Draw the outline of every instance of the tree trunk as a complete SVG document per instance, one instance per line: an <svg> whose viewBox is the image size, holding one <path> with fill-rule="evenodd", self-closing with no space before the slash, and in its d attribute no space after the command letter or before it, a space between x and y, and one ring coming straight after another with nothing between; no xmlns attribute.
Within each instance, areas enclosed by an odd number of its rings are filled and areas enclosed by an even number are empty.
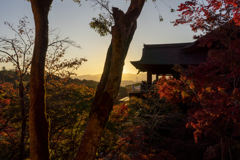
<svg viewBox="0 0 240 160"><path fill-rule="evenodd" d="M112 28L112 40L108 50L103 73L94 98L86 128L79 147L78 151L76 155L75 160L94 160L96 155L97 148L101 138L102 133L108 120L111 111L113 107L114 101L115 101L119 90L125 58L127 54L128 49L134 34L137 26L137 19L140 14L144 4L145 0L132 0L130 5L126 14L117 8L113 8L113 15L115 24Z"/></svg>
<svg viewBox="0 0 240 160"><path fill-rule="evenodd" d="M19 150L20 151L18 159L21 160L25 159L24 158L24 154L25 144L24 142L26 133L26 115L25 111L24 96L24 90L22 77L20 78L19 89L19 95L20 99L21 113L22 122L21 131L21 136Z"/></svg>
<svg viewBox="0 0 240 160"><path fill-rule="evenodd" d="M50 159L49 152L49 123L47 122L46 113L45 95L44 76L44 72L45 60L48 44L48 15L50 7L52 0L31 0L31 5L34 16L35 26L35 44L34 48L31 68L30 85L30 98L29 121L30 145L30 155L32 160L46 160Z"/></svg>

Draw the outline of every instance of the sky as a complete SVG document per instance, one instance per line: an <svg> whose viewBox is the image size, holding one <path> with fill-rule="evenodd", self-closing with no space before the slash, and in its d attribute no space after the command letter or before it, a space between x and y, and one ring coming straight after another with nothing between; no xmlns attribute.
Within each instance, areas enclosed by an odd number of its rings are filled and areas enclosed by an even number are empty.
<svg viewBox="0 0 240 160"><path fill-rule="evenodd" d="M62 38L67 37L74 41L81 46L81 49L70 47L67 51L64 58L69 59L77 57L80 58L86 58L88 62L84 62L76 72L79 75L94 74L98 74L102 73L108 47L111 40L111 35L102 38L97 32L90 28L89 24L92 18L97 16L102 11L98 8L93 6L93 1L82 1L80 6L71 0L53 0L51 10L49 13L49 29L57 29ZM162 0L156 0L156 2L146 1L140 16L137 22L137 29L132 41L126 58L123 72L136 74L138 71L131 65L130 61L137 61L141 59L142 54L143 44L157 44L176 43L193 42L193 35L195 34L188 25L174 26L171 22L178 18L179 12L170 13L170 7L177 10L177 6L185 0L165 0L165 4ZM0 37L5 36L8 38L13 38L13 33L4 23L5 21L10 22L17 26L20 18L27 16L31 27L34 27L34 21L30 3L26 0L1 0L0 4ZM110 0L111 4L110 5L119 8L125 12L128 7L130 2L125 0ZM6 64L0 63L0 67L4 66L8 69L13 69L12 64ZM163 18L163 22L159 22L159 11Z"/></svg>

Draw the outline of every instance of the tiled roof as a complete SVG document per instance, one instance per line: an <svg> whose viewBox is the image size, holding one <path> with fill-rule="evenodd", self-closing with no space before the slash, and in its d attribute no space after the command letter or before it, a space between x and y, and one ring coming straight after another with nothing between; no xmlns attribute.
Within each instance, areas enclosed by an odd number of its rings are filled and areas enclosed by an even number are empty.
<svg viewBox="0 0 240 160"><path fill-rule="evenodd" d="M170 44L144 45L142 56L142 58L138 61L131 61L131 62L136 68L141 70L138 65L145 65L143 66L149 65L153 66L166 65L171 65L178 64L183 65L198 64L202 62L206 61L207 55L207 51L200 48L197 48L195 42L190 42L192 43L180 43Z"/></svg>

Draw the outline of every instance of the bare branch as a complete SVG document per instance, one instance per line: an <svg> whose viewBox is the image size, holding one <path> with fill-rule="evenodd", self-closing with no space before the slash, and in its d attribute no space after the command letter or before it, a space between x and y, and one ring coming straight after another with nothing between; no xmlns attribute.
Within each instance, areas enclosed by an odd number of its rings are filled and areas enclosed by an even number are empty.
<svg viewBox="0 0 240 160"><path fill-rule="evenodd" d="M63 39L62 40L58 40L58 39L55 41L51 42L48 46L53 46L58 43L65 43L78 48L81 48L80 45L77 44L73 41L69 40L69 37Z"/></svg>
<svg viewBox="0 0 240 160"><path fill-rule="evenodd" d="M107 11L110 15L114 15L113 14L109 8L110 8L109 5L109 0L94 0L92 1L96 4L92 5L92 7L97 7L95 6L100 5L100 9L102 10L103 9Z"/></svg>
<svg viewBox="0 0 240 160"><path fill-rule="evenodd" d="M13 58L14 57L7 52L2 50L0 50L0 51L0 52L4 53L11 57L11 58L17 65L17 61Z"/></svg>

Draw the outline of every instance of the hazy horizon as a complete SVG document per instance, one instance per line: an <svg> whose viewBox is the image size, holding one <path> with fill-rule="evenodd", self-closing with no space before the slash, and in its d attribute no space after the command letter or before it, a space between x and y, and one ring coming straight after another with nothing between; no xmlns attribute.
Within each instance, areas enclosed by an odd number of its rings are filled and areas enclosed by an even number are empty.
<svg viewBox="0 0 240 160"><path fill-rule="evenodd" d="M130 73L123 73L122 77L122 81L128 81L139 82L144 81L148 78L147 77L146 71L145 73L141 73L137 74L136 72L136 74ZM99 82L102 74L86 74L84 75L72 76L72 78L77 78L81 80L85 79L88 80L93 80Z"/></svg>

